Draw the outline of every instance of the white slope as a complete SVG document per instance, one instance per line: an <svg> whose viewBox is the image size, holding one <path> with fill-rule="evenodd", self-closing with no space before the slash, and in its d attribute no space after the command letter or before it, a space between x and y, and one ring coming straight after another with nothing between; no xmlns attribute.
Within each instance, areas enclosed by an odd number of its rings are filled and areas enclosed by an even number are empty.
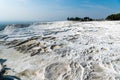
<svg viewBox="0 0 120 80"><path fill-rule="evenodd" d="M48 39L48 40L44 41L38 40L35 41L42 43L44 45L48 46L48 47L54 44L64 44L64 48L58 48L58 46L56 50L51 50L47 53L42 54L31 57L29 53L23 54L13 49L9 48L9 49L1 45L0 50L0 58L7 59L7 63L6 61L7 66L14 70L16 72L8 72L8 74L13 75L13 74L18 76L24 80L120 80L120 21L103 21L83 22L62 21L58 22L55 22L37 23L34 24L29 27L25 28L16 29L13 31L9 33L8 31L3 33L4 35L8 35L9 37L5 40L10 41L11 41L15 39L26 39L35 36L40 36L44 37L49 36L56 37L57 39L52 41ZM34 47L34 49L38 49L40 46L38 47ZM20 74L24 73L24 75Z"/></svg>

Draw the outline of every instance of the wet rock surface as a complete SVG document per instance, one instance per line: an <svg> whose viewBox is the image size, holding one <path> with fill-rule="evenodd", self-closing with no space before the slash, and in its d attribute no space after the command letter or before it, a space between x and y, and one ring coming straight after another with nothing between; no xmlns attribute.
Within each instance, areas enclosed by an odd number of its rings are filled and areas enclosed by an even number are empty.
<svg viewBox="0 0 120 80"><path fill-rule="evenodd" d="M14 71L10 69L12 68L8 68L5 64L4 66L4 62L8 61L5 59L0 59L0 80L21 80L21 79L17 77L12 75L13 74L10 75L9 75L6 73L12 72L13 73Z"/></svg>

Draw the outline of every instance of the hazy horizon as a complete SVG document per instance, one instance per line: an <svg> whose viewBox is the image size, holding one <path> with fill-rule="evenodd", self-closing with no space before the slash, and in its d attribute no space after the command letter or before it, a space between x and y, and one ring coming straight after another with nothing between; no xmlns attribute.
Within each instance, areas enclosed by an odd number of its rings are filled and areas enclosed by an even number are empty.
<svg viewBox="0 0 120 80"><path fill-rule="evenodd" d="M107 15L115 13L119 13L120 7L120 0L100 0L102 1L96 0L0 0L0 22L4 22L25 21L49 21L62 20L66 20L67 17L77 17L75 16L81 17L88 16L94 18L105 18Z"/></svg>

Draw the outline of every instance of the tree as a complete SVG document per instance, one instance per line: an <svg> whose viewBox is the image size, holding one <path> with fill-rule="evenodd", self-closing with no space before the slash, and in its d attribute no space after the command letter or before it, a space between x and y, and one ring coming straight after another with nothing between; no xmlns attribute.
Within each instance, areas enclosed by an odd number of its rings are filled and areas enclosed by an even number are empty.
<svg viewBox="0 0 120 80"><path fill-rule="evenodd" d="M67 19L68 20L70 20L69 16Z"/></svg>
<svg viewBox="0 0 120 80"><path fill-rule="evenodd" d="M80 21L81 19L82 18L76 17L75 16L75 21Z"/></svg>
<svg viewBox="0 0 120 80"><path fill-rule="evenodd" d="M69 18L68 16L67 20L70 21L93 21L93 19L88 17L81 18L77 17L74 18L74 17Z"/></svg>
<svg viewBox="0 0 120 80"><path fill-rule="evenodd" d="M84 17L83 20L86 21L93 21L93 19L89 17Z"/></svg>

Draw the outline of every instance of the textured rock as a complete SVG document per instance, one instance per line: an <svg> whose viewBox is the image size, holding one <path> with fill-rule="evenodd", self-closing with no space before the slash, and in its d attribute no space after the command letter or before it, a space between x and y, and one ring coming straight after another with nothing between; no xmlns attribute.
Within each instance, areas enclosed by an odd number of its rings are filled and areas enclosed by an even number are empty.
<svg viewBox="0 0 120 80"><path fill-rule="evenodd" d="M115 21L87 22L68 22L64 21L62 22L52 22L52 24L46 23L35 25L33 25L28 28L23 28L24 30L23 31L18 29L14 34L14 30L9 32L11 33L10 34L6 34L10 37L5 37L2 44L0 44L0 58L3 58L8 60L6 64L13 70L7 71L6 71L5 75L10 75L17 76L21 78L21 80L120 80L120 28L119 30L120 25L120 21ZM4 42L6 43L6 46L3 46ZM3 63L5 61L2 61L2 65Z"/></svg>
<svg viewBox="0 0 120 80"><path fill-rule="evenodd" d="M82 80L83 76L82 73L83 75L84 70L80 64L72 62L71 64L59 63L54 63L50 65L47 67L46 66L45 72L45 76L46 80L74 80L72 79L78 80Z"/></svg>
<svg viewBox="0 0 120 80"><path fill-rule="evenodd" d="M50 49L55 50L55 49L59 49L61 47L58 45L52 45L50 48Z"/></svg>
<svg viewBox="0 0 120 80"><path fill-rule="evenodd" d="M1 64L0 65L0 73L1 75L2 68L3 68Z"/></svg>
<svg viewBox="0 0 120 80"><path fill-rule="evenodd" d="M66 73L69 68L68 66L62 63L54 63L52 64L47 67L46 66L45 72L45 76L47 80L55 80L60 79L60 76L61 78L63 74L64 75Z"/></svg>

